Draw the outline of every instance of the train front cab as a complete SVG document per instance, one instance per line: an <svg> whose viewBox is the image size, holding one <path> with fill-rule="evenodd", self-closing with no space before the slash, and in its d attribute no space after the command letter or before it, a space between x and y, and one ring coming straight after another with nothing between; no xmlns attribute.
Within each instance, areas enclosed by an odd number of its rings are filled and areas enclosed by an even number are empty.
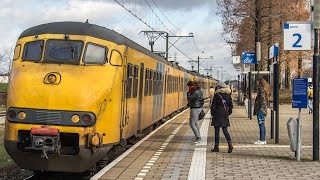
<svg viewBox="0 0 320 180"><path fill-rule="evenodd" d="M123 73L121 52L125 51L124 47L107 41L92 37L78 35L52 34L45 34L18 39L15 51L13 65L8 88L8 99L7 103L8 111L6 119L4 144L8 153L19 167L31 170L44 171L79 172L87 170L103 157L113 144L120 143L120 131L121 107ZM73 63L49 61L47 55L58 56L58 52L53 51L58 48L72 51L71 57L76 57L77 61ZM90 63L90 55L95 48L102 48L95 51L96 54L100 50L102 59L100 63ZM77 51L74 55L72 49Z"/></svg>

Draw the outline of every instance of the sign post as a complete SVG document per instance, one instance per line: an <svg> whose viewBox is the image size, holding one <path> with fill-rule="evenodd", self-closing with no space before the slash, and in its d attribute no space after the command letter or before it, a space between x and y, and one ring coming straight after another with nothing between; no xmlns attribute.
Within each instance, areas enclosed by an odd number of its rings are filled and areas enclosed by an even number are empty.
<svg viewBox="0 0 320 180"><path fill-rule="evenodd" d="M248 116L251 121L252 117L252 83L253 85L252 81L251 64L257 64L257 61L256 54L251 52L243 52L242 55L242 63L245 64L250 64L250 72L248 73L249 83L249 88L248 105Z"/></svg>
<svg viewBox="0 0 320 180"><path fill-rule="evenodd" d="M293 79L292 104L292 108L299 108L299 110L297 122L297 146L296 157L298 161L300 161L301 149L301 124L300 120L301 114L301 108L307 108L307 97L308 79L306 78L295 78Z"/></svg>
<svg viewBox="0 0 320 180"><path fill-rule="evenodd" d="M275 129L275 121L277 122L276 124L279 125L279 103L275 103L279 101L279 99L277 99L279 91L279 87L277 83L278 83L277 79L279 78L279 74L277 66L277 59L279 52L279 43L276 43L270 47L269 50L269 59L272 59L273 65L272 63L269 67L269 82L272 90L270 96L271 94L270 98L272 101L271 103L270 101L271 117L271 139L274 139ZM275 143L278 144L279 142L279 127L277 127L276 130L277 138L276 136ZM275 112L276 114L276 119L275 116Z"/></svg>
<svg viewBox="0 0 320 180"><path fill-rule="evenodd" d="M319 160L319 68L319 42L318 35L320 27L320 0L314 0L314 4L312 9L314 9L313 28L310 22L290 22L284 23L283 28L283 38L284 50L306 50L311 51L311 39L312 28L314 33L314 45L313 68L313 92L314 90L313 97L313 156L313 160ZM300 115L300 109L299 111L299 117ZM299 120L297 124L300 124Z"/></svg>
<svg viewBox="0 0 320 180"><path fill-rule="evenodd" d="M319 39L320 19L320 0L314 0L313 3L313 8L310 8L314 10L312 19L313 23L314 43L313 68L313 92L314 90L313 97L313 160L315 161L319 161Z"/></svg>

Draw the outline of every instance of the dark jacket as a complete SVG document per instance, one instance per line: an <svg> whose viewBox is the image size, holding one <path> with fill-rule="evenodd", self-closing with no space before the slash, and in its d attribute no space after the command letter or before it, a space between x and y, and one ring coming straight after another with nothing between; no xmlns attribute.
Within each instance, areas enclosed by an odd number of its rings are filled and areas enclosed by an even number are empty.
<svg viewBox="0 0 320 180"><path fill-rule="evenodd" d="M233 106L232 99L230 95L228 90L225 88L221 88L217 90L216 91L212 101L211 108L212 121L211 124L212 126L221 127L226 127L230 126L229 117L229 116L232 112ZM227 107L227 111L224 106L223 103L222 97L226 101Z"/></svg>
<svg viewBox="0 0 320 180"><path fill-rule="evenodd" d="M192 93L188 92L187 95L188 106L191 108L201 108L203 106L204 102L202 91L201 91L199 87L197 90L196 90Z"/></svg>

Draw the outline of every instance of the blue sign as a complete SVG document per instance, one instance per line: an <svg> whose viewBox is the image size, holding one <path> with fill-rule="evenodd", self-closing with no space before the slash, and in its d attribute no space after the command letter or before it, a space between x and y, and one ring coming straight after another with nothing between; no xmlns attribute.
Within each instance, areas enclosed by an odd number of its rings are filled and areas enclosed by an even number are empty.
<svg viewBox="0 0 320 180"><path fill-rule="evenodd" d="M308 83L308 79L306 78L295 78L293 79L292 102L292 108L307 108L307 95Z"/></svg>
<svg viewBox="0 0 320 180"><path fill-rule="evenodd" d="M269 59L273 58L278 56L279 52L279 43L275 43L274 45L269 48Z"/></svg>
<svg viewBox="0 0 320 180"><path fill-rule="evenodd" d="M242 55L242 63L245 64L256 64L257 62L256 55L255 53L247 52L243 52Z"/></svg>

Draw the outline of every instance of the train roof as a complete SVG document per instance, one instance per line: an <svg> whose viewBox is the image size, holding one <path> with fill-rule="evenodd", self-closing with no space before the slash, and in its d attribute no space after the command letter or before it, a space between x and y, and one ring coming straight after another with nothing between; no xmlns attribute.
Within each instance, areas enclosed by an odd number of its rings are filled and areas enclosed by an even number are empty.
<svg viewBox="0 0 320 180"><path fill-rule="evenodd" d="M78 35L82 35L94 37L105 40L113 42L120 45L125 45L136 50L141 52L156 59L161 62L169 65L182 71L190 73L190 71L188 71L175 63L169 62L165 58L158 55L152 52L140 45L121 34L117 33L117 32L104 27L93 24L80 22L75 22L68 21L64 22L54 22L40 25L32 27L23 31L19 37L19 39L25 37L34 36L42 34L57 34ZM197 73L191 73L192 75L203 76Z"/></svg>

